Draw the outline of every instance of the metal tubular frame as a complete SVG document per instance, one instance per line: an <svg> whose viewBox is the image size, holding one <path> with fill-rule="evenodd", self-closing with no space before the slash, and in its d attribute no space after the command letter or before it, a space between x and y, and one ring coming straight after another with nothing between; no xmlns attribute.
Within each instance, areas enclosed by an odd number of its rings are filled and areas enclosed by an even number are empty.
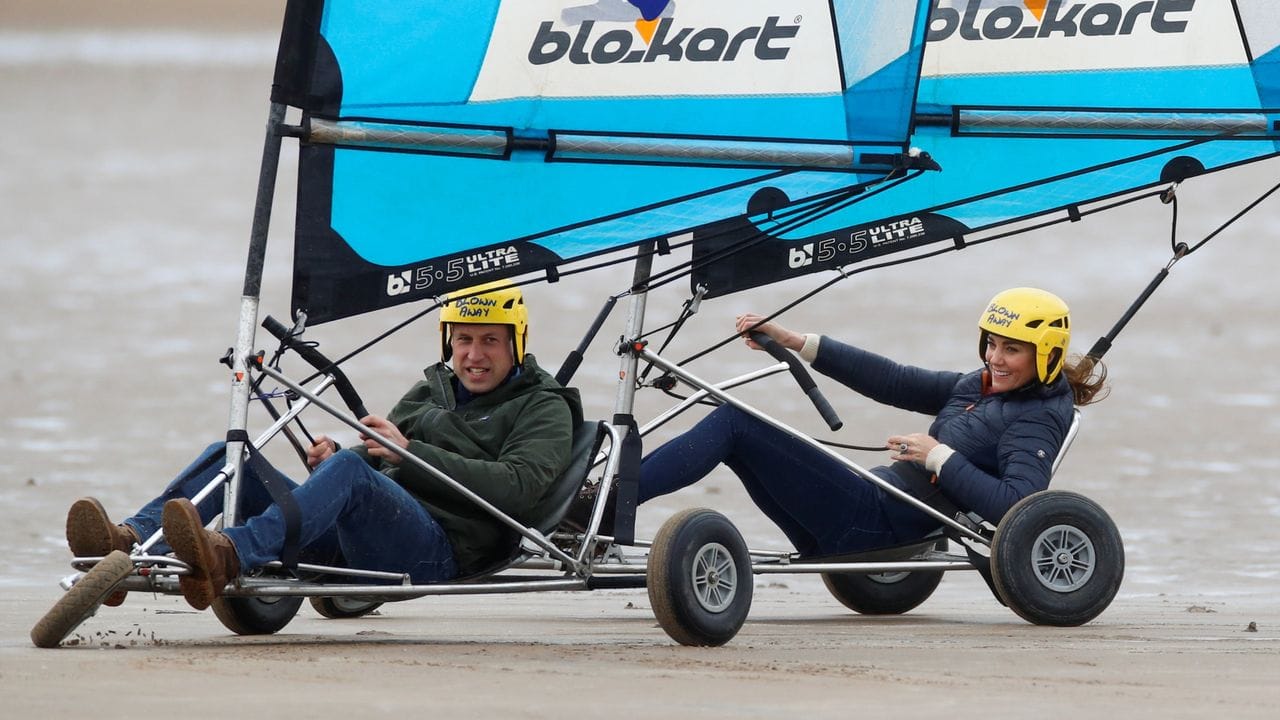
<svg viewBox="0 0 1280 720"><path fill-rule="evenodd" d="M891 484L840 454L824 446L805 434L755 409L676 365L646 349L638 350L639 356L674 375L688 384L708 391L711 395L792 436L814 449L832 458L860 477L879 486L892 496L909 504L973 541L986 545L990 545L990 540Z"/></svg>
<svg viewBox="0 0 1280 720"><path fill-rule="evenodd" d="M247 432L250 386L248 365L254 342L260 299L260 290L282 141L281 129L288 109L283 103L274 102L270 105L250 236L236 342L232 355L232 380L226 458L233 471L225 488L223 524L229 526L237 525L237 515L240 472L244 457L244 442L231 438L232 432Z"/></svg>

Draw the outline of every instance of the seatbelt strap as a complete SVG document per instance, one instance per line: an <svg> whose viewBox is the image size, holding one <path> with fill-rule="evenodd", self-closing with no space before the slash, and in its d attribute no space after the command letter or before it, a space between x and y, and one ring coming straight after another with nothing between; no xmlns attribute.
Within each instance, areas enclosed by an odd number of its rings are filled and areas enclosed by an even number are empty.
<svg viewBox="0 0 1280 720"><path fill-rule="evenodd" d="M281 551L280 561L285 569L292 570L297 568L299 551L298 540L300 533L300 510L292 494L291 488L280 480L279 474L253 445L245 431L241 430L232 430L227 433L227 442L243 442L246 448L245 464L254 476L268 492L274 504L280 508L285 526L284 542Z"/></svg>

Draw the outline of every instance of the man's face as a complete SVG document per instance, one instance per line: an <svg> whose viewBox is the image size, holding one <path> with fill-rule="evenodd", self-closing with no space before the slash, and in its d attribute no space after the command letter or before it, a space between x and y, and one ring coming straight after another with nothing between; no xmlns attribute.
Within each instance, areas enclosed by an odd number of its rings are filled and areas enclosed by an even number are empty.
<svg viewBox="0 0 1280 720"><path fill-rule="evenodd" d="M452 350L452 365L455 373L468 391L478 395L494 390L508 376L514 365L513 346L511 340L511 326L499 324L482 324L452 323L449 343Z"/></svg>

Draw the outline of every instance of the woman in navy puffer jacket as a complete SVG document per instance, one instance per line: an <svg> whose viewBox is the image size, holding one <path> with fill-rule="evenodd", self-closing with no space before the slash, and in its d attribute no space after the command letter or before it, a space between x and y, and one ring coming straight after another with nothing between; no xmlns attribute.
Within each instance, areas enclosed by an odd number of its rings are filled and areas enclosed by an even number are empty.
<svg viewBox="0 0 1280 720"><path fill-rule="evenodd" d="M910 367L824 336L800 335L750 313L736 318L738 332L759 331L799 354L817 370L877 402L936 416L927 433L889 436L886 443L895 463L872 469L878 476L918 498L939 490L952 505L996 523L1016 501L1048 487L1053 465L1072 420L1073 406L1099 400L1106 369L1089 357L1066 359L1070 333L1068 306L1051 293L1031 288L1015 288L996 295L979 318L979 351L986 368L965 374ZM807 444L727 404L712 412L691 430L667 442L645 458L641 467L640 503L699 481L722 462L739 477L755 504L780 527L803 556L856 552L924 538L941 524Z"/></svg>

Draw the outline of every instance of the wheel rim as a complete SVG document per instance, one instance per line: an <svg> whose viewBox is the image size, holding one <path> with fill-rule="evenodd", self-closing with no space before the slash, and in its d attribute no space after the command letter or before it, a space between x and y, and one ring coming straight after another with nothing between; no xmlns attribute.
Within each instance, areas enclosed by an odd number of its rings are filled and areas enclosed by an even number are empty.
<svg viewBox="0 0 1280 720"><path fill-rule="evenodd" d="M1044 587L1056 592L1070 592L1085 586L1096 568L1096 555L1092 540L1077 528L1067 525L1056 525L1045 530L1037 538L1034 544L1031 561L1035 576Z"/></svg>
<svg viewBox="0 0 1280 720"><path fill-rule="evenodd" d="M700 548L693 561L691 572L694 594L700 606L709 612L716 613L722 612L730 606L735 596L738 582L737 569L731 554L724 545L717 543L710 543Z"/></svg>
<svg viewBox="0 0 1280 720"><path fill-rule="evenodd" d="M335 609L344 612L359 612L364 610L374 604L380 604L365 599L341 596L329 597L329 599Z"/></svg>
<svg viewBox="0 0 1280 720"><path fill-rule="evenodd" d="M898 583L910 576L910 572L901 571L899 572L891 572L867 574L866 576L870 581L886 585Z"/></svg>

